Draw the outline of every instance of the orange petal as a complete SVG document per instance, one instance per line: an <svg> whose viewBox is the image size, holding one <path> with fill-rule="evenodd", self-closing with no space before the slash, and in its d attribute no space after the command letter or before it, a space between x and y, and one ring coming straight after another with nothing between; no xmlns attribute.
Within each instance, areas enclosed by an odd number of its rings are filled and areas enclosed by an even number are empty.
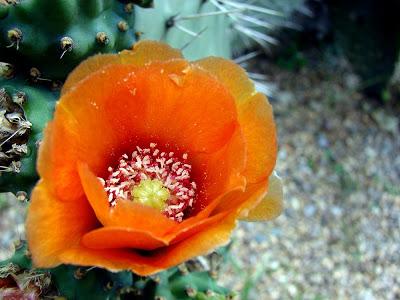
<svg viewBox="0 0 400 300"><path fill-rule="evenodd" d="M185 61L177 60L166 63L154 63L139 70L129 66L112 65L92 75L77 86L74 90L62 97L58 106L63 106L65 116L79 120L86 120L79 124L80 140L88 139L86 145L95 149L102 140L117 137L121 143L135 142L135 136L154 136L155 139L160 138L171 144L175 144L193 151L211 152L223 146L233 133L237 125L237 117L236 108L232 97L226 89L206 73L196 69L187 69L188 65ZM87 132L96 135L96 131L103 133L103 139L98 136L89 140L90 136ZM59 107L54 120L57 121Z"/></svg>
<svg viewBox="0 0 400 300"><path fill-rule="evenodd" d="M60 202L54 196L50 194L46 183L42 181L35 187L32 193L31 201L28 210L26 225L27 237L29 246L34 264L39 267L50 267L61 263L58 256L64 250L78 245L82 236L87 232L95 228L98 224L97 220L93 213L92 209L84 198L77 199L69 202Z"/></svg>
<svg viewBox="0 0 400 300"><path fill-rule="evenodd" d="M223 83L225 87L229 90L235 99L238 106L246 101L248 98L256 93L254 84L248 77L246 71L237 64L230 60L225 59L217 57L208 57L194 62L192 63L206 70L215 76L216 76L219 81Z"/></svg>
<svg viewBox="0 0 400 300"><path fill-rule="evenodd" d="M104 226L117 227L124 227L133 231L145 232L155 237L163 236L165 232L172 230L176 226L176 222L173 221L161 214L161 212L151 207L133 203L131 201L119 199L117 205L114 207L110 207L103 187L98 179L90 170L87 165L80 163L78 167L79 173L85 193L98 219Z"/></svg>
<svg viewBox="0 0 400 300"><path fill-rule="evenodd" d="M75 197L76 191L82 191L76 176L76 164L78 160L86 162L97 176L105 175L108 166L113 165L122 153L129 153L138 145L156 142L162 145L168 144L172 147L188 153L205 152L211 153L226 145L238 127L236 109L231 95L207 73L192 68L188 71L186 62L174 60L167 63L154 63L139 70L124 65L111 65L81 81L78 86L62 97L57 107L52 127L44 136L45 154L40 156L40 175L51 182L59 198L66 199ZM170 75L175 75L185 81L180 85L176 83L176 78L171 79ZM47 163L50 158L52 163Z"/></svg>
<svg viewBox="0 0 400 300"><path fill-rule="evenodd" d="M83 195L83 191L78 174L76 166L78 160L83 160L97 170L104 170L105 165L109 163L107 159L112 160L113 148L116 143L116 136L110 127L106 126L100 131L96 129L99 121L92 118L86 118L85 113L80 110L74 112L61 100L57 106L53 121L47 127L44 132L43 140L39 149L38 166L38 171L41 177L48 182L49 187L55 194L60 199L64 201L72 200ZM84 99L91 96L89 90L87 95L83 94L81 99L77 94L77 100ZM112 89L112 82L107 86Z"/></svg>
<svg viewBox="0 0 400 300"><path fill-rule="evenodd" d="M221 81L234 97L238 108L239 120L242 127L245 140L247 147L247 165L245 175L249 182L259 182L267 178L271 173L275 164L277 150L276 133L271 107L266 98L261 94L256 92L254 84L248 77L244 69L233 62L222 58L210 57L195 62L193 63L208 71Z"/></svg>
<svg viewBox="0 0 400 300"><path fill-rule="evenodd" d="M95 266L107 269L114 272L132 269L136 274L141 274L149 268L157 271L162 269L152 266L150 268L151 261L149 258L144 257L135 251L124 249L91 249L80 245L67 250L60 254L60 258L63 264L69 264L83 266Z"/></svg>
<svg viewBox="0 0 400 300"><path fill-rule="evenodd" d="M151 250L162 247L167 245L167 243L161 239L155 237L147 232L138 231L134 230L124 227L105 227L103 228L97 229L85 234L82 240L83 245L89 248L96 249L130 248L145 250Z"/></svg>
<svg viewBox="0 0 400 300"><path fill-rule="evenodd" d="M120 58L118 54L99 54L90 57L79 64L68 76L63 86L61 91L61 95L63 95L69 91L70 89L74 88L74 85L88 76L99 69L111 64L120 63Z"/></svg>
<svg viewBox="0 0 400 300"><path fill-rule="evenodd" d="M222 222L208 228L186 239L179 243L153 251L149 251L142 255L135 251L122 249L116 249L98 250L86 248L82 246L64 251L60 256L63 263L68 264L75 264L85 266L96 266L106 268L113 271L117 271L129 269L142 276L146 276L177 265L191 258L205 254L217 247L225 245L229 240L232 231L235 226L235 217L233 214Z"/></svg>
<svg viewBox="0 0 400 300"><path fill-rule="evenodd" d="M159 242L168 243L175 243L208 227L224 218L227 214L226 212L209 218L206 218L211 211L207 208L194 217L190 218L179 224L167 218L155 209L128 201L120 199L115 207L110 207L108 203L106 194L102 186L99 181L93 173L91 173L87 165L79 164L78 169L86 195L100 222L107 228L113 228L116 226L127 228L128 233L122 233L125 239L120 241L122 243L127 243L128 236L132 237L137 233L141 239L138 243L140 249L153 249L160 246ZM106 239L105 235L111 239L113 235L108 235L110 231L96 230L101 231L100 235L89 233L90 236L95 236L97 240L91 244L83 243L90 248L100 248L98 245L102 243L100 236ZM103 248L113 248L113 246L108 247L104 242ZM208 209L208 215L204 212ZM142 238L145 234L147 239ZM148 240L149 244L145 244ZM132 245L135 245L133 240Z"/></svg>
<svg viewBox="0 0 400 300"><path fill-rule="evenodd" d="M180 51L172 48L166 44L155 41L144 40L139 42L134 45L133 50L125 50L117 54L101 54L93 56L85 60L74 69L69 75L62 88L61 95L65 94L67 92L72 88L80 81L99 69L111 64L128 64L136 66L141 66L154 61L164 61L166 60L183 58Z"/></svg>
<svg viewBox="0 0 400 300"><path fill-rule="evenodd" d="M174 243L202 230L206 227L224 218L235 207L228 207L223 213L210 217L210 215L226 195L235 191L244 191L246 187L246 178L241 175L245 164L245 159L243 143L243 139L241 132L238 128L231 141L225 146L217 152L210 154L202 154L194 155L194 163L199 162L195 169L200 169L205 178L201 180L203 185L198 188L202 192L197 199L194 211L193 216L185 220L167 233L167 238L170 243Z"/></svg>
<svg viewBox="0 0 400 300"><path fill-rule="evenodd" d="M180 69L174 67L179 61L165 63L154 63L137 73L137 81L140 85L136 92L140 100L146 103L146 111L141 115L142 121L147 127L146 134L159 137L162 132L162 138L165 143L175 144L190 152L212 152L222 147L231 137L237 126L237 114L233 98L221 84L206 73L198 69L183 65Z"/></svg>
<svg viewBox="0 0 400 300"><path fill-rule="evenodd" d="M155 62L160 62L169 60L174 59L182 59L183 57L181 51L177 49L173 48L166 44L161 42L148 40L143 40L138 42L134 45L132 50L125 50L120 53L122 63L127 64L138 66L143 66L150 63Z"/></svg>
<svg viewBox="0 0 400 300"><path fill-rule="evenodd" d="M153 257L154 264L159 268L165 269L179 264L189 259L200 255L204 255L216 248L225 245L229 242L232 230L233 230L236 224L236 214L232 214L225 218L220 222L218 222L187 238L176 244L167 247L158 251ZM149 275L157 271L150 267L144 270L144 275Z"/></svg>
<svg viewBox="0 0 400 300"><path fill-rule="evenodd" d="M247 148L247 161L244 173L249 183L255 183L260 182L268 178L272 172L275 166L277 155L277 141L276 132L271 105L268 102L264 95L258 93L251 97L240 107L239 114L239 118Z"/></svg>
<svg viewBox="0 0 400 300"><path fill-rule="evenodd" d="M247 184L245 191L233 191L223 197L218 205L212 213L215 214L223 212L227 210L232 210L239 214L243 211L247 209L252 208L259 203L266 193L269 181L265 180L259 183L253 183Z"/></svg>
<svg viewBox="0 0 400 300"><path fill-rule="evenodd" d="M273 219L280 215L282 211L283 207L282 201L283 197L283 189L281 180L274 172L269 179L268 193L264 197L259 204L246 213L243 213L242 220L247 221L265 221Z"/></svg>
<svg viewBox="0 0 400 300"><path fill-rule="evenodd" d="M171 244L172 243L181 240L183 236L190 235L201 230L208 225L216 222L222 219L229 214L233 210L228 209L225 211L210 216L215 209L226 196L231 193L244 190L244 186L238 186L236 187L232 187L232 189L226 191L215 199L212 200L210 204L209 204L195 215L187 219L186 219L171 231L166 234L167 237Z"/></svg>
<svg viewBox="0 0 400 300"><path fill-rule="evenodd" d="M217 214L207 218L205 218L191 225L190 227L187 223L185 227L180 227L179 230L169 235L166 237L170 240L170 244L174 244L183 240L199 232L216 225L217 223L222 222L222 221L228 214L228 212L224 212Z"/></svg>
<svg viewBox="0 0 400 300"><path fill-rule="evenodd" d="M244 190L246 186L246 179L242 174L246 161L245 147L241 130L237 128L230 141L221 149L211 154L207 154L199 153L192 156L193 171L199 170L202 174L201 183L203 184L199 188L200 191L206 191L205 199L197 199L202 202L200 206L196 205L195 213L197 213L201 216L208 216L221 198L221 196L232 190Z"/></svg>

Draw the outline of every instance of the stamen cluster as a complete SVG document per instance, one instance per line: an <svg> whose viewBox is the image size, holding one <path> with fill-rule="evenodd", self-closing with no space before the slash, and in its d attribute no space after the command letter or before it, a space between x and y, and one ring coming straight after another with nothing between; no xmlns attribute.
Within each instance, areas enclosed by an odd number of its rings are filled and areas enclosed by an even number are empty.
<svg viewBox="0 0 400 300"><path fill-rule="evenodd" d="M114 168L110 166L108 169L109 175L107 179L99 178L107 193L110 206L117 206L118 199L133 200L132 189L136 186L140 184L142 180L158 180L162 182L163 186L169 190L170 195L166 203L163 213L169 218L178 222L182 221L186 213L193 207L196 196L196 183L191 180L191 173L192 167L188 162L188 154L184 153L181 157L177 157L174 152L163 152L158 149L156 143L150 143L149 148L140 148L138 145L129 158L127 154L122 155L118 162L118 165Z"/></svg>

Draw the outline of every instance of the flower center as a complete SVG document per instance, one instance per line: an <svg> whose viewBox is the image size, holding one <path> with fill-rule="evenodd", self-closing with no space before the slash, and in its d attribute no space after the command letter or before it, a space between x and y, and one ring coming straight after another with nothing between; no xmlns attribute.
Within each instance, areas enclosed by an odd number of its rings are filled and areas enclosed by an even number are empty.
<svg viewBox="0 0 400 300"><path fill-rule="evenodd" d="M133 200L160 210L164 210L166 203L170 196L170 192L163 184L160 180L156 179L150 180L152 179L146 179L141 181L139 185L133 186L131 193L133 197Z"/></svg>
<svg viewBox="0 0 400 300"><path fill-rule="evenodd" d="M191 171L192 167L188 162L188 154L184 153L180 158L173 152L163 152L158 149L156 143L150 143L149 148L141 148L137 146L135 151L129 156L125 154L121 156L116 167L108 167L108 179L99 178L99 179L108 195L108 200L111 207L117 205L119 199L129 200L153 207L160 210L164 215L180 223L194 205L196 196L196 183L191 180Z"/></svg>

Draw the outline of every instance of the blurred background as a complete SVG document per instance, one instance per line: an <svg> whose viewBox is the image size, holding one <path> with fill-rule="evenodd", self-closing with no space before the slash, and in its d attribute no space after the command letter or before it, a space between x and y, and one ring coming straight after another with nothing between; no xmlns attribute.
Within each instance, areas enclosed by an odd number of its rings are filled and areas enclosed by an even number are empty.
<svg viewBox="0 0 400 300"><path fill-rule="evenodd" d="M264 224L252 223L240 223L236 231L225 263L221 266L222 282L238 291L240 299L400 299L400 147L399 130L400 94L400 1L356 0L287 0L243 1L223 0L211 2L212 6L225 13L235 30L229 42L221 37L201 48L197 47L212 36L223 37L226 33L218 23L208 25L183 23L193 21L193 15L184 15L165 4L163 16L156 10L138 8L137 34L148 30L143 37L164 39L174 45L178 43L186 55L193 58L210 53L231 57L245 68L256 82L259 90L267 94L273 106L279 135L279 152L277 171L284 181L285 211L278 219ZM23 234L24 203L15 204L15 199L3 195L0 200L0 261L11 253L12 241ZM177 32L166 36L161 26L159 32L144 21L147 14L156 16ZM187 39L182 42L180 38L186 31ZM171 17L165 18L165 12L168 8ZM154 8L164 5L156 0ZM22 201L27 195L19 194Z"/></svg>
<svg viewBox="0 0 400 300"><path fill-rule="evenodd" d="M287 19L293 25L279 30L272 35L280 42L264 55L248 62L248 69L263 76L269 87L279 135L279 154L277 169L284 181L285 211L277 220L264 224L241 223L236 233L226 280L242 291L241 298L249 299L400 299L400 146L399 131L400 77L399 50L400 42L399 1L377 1L373 0L337 1L314 0L305 2Z"/></svg>

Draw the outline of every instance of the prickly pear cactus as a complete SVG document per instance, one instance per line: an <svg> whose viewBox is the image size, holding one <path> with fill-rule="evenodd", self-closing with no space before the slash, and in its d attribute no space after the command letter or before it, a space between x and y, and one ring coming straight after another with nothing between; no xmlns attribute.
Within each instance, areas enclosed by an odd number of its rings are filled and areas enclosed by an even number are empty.
<svg viewBox="0 0 400 300"><path fill-rule="evenodd" d="M14 5L3 6L0 10L0 53L2 58L6 57L10 63L19 62L23 67L30 68L35 67L47 78L65 79L66 75L80 62L87 57L99 52L114 52L131 47L136 40L134 28L134 16L130 11L131 7L114 0L88 0L84 1L72 0L24 0ZM149 1L142 1L145 5Z"/></svg>

